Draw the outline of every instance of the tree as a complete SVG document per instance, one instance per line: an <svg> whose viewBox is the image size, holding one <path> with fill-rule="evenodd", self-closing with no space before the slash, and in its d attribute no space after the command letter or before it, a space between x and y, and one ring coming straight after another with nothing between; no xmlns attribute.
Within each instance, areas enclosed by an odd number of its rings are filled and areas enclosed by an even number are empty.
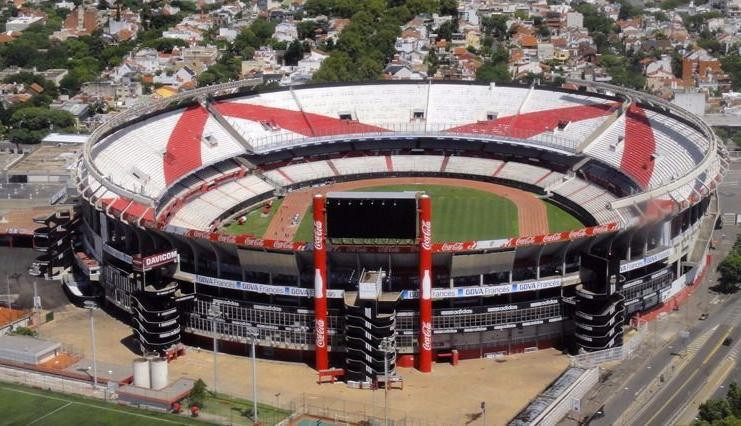
<svg viewBox="0 0 741 426"><path fill-rule="evenodd" d="M308 20L304 20L297 23L297 27L298 37L300 40L309 39L314 39L316 34L317 30L321 29L322 31L326 31L323 24L326 24L326 21Z"/></svg>
<svg viewBox="0 0 741 426"><path fill-rule="evenodd" d="M728 73L731 79L733 88L735 90L741 90L741 57L736 53L732 53L734 54L727 55L721 59L721 66L724 72Z"/></svg>
<svg viewBox="0 0 741 426"><path fill-rule="evenodd" d="M621 7L618 15L618 19L623 20L629 19L638 16L642 14L643 10L639 7L635 6L630 2L625 0L619 2Z"/></svg>
<svg viewBox="0 0 741 426"><path fill-rule="evenodd" d="M170 53L176 47L186 47L189 45L185 41L180 39L166 38L159 38L151 40L142 43L142 46L145 47L152 48L160 52Z"/></svg>
<svg viewBox="0 0 741 426"><path fill-rule="evenodd" d="M449 15L456 16L458 12L458 2L455 0L440 0L440 15L445 16Z"/></svg>
<svg viewBox="0 0 741 426"><path fill-rule="evenodd" d="M293 66L297 65L299 60L303 59L304 51L302 43L297 40L293 40L285 51L284 58L285 65Z"/></svg>
<svg viewBox="0 0 741 426"><path fill-rule="evenodd" d="M51 81L47 80L41 76L30 72L22 71L22 72L8 76L2 81L5 83L22 83L26 85L37 84L43 88L43 94L51 99L56 98L58 94L56 85Z"/></svg>
<svg viewBox="0 0 741 426"><path fill-rule="evenodd" d="M30 144L39 143L46 135L52 131L64 131L69 132L74 130L75 122L75 118L69 112L58 110L53 110L43 107L28 107L15 110L9 120L11 129L8 135L11 141L15 143L26 144Z"/></svg>
<svg viewBox="0 0 741 426"><path fill-rule="evenodd" d="M738 291L741 285L741 252L734 249L727 256L718 266L718 271L721 275L719 288L721 292L730 293L734 293Z"/></svg>
<svg viewBox="0 0 741 426"><path fill-rule="evenodd" d="M34 330L28 327L17 327L12 331L11 335L29 336L34 337L38 335L38 333Z"/></svg>
<svg viewBox="0 0 741 426"><path fill-rule="evenodd" d="M436 73L439 66L439 59L434 49L428 53L428 54L425 60L428 65L428 70L427 72L428 76L434 76Z"/></svg>
<svg viewBox="0 0 741 426"><path fill-rule="evenodd" d="M512 79L506 64L494 64L489 62L479 67L476 73L476 80L489 83L491 82L502 83L509 83Z"/></svg>
<svg viewBox="0 0 741 426"><path fill-rule="evenodd" d="M492 15L487 17L483 17L481 23L482 28L485 34L489 36L493 36L499 39L503 39L507 34L508 29L507 22L507 17L503 15Z"/></svg>
<svg viewBox="0 0 741 426"><path fill-rule="evenodd" d="M727 393L726 398L735 417L741 418L741 387L735 382L730 384L729 389Z"/></svg>
<svg viewBox="0 0 741 426"><path fill-rule="evenodd" d="M190 406L196 406L203 409L205 400L207 397L207 387L204 381L199 378L194 384L189 394Z"/></svg>
<svg viewBox="0 0 741 426"><path fill-rule="evenodd" d="M339 51L334 53L324 60L320 68L313 76L313 80L319 82L346 81L352 80L352 74L349 68L352 66L352 62L348 54L344 52Z"/></svg>
<svg viewBox="0 0 741 426"><path fill-rule="evenodd" d="M457 24L456 20L450 20L440 25L437 31L437 40L446 40L451 41L453 36L453 32L457 32Z"/></svg>
<svg viewBox="0 0 741 426"><path fill-rule="evenodd" d="M722 399L718 400L709 400L699 406L698 418L702 421L706 421L712 423L723 419L732 415L732 413L730 405L726 399Z"/></svg>

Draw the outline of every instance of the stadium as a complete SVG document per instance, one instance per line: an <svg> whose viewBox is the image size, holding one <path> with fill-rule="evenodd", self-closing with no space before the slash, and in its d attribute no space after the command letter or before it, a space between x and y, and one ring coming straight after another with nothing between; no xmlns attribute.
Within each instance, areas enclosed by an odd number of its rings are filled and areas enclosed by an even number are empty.
<svg viewBox="0 0 741 426"><path fill-rule="evenodd" d="M204 347L216 336L222 348L238 351L254 338L261 357L311 363L317 370L342 369L348 382L367 383L397 366L412 366L429 373L435 361L521 352L555 346L576 354L620 346L631 319L667 307L687 294L705 270L708 245L702 230L713 226L718 207L714 191L727 167L725 148L702 119L651 95L596 82L570 81L563 88L433 81L419 82L388 81L308 86L254 91L254 82L243 81L202 88L127 110L94 131L74 172L79 201L73 214L45 218L33 241L45 253L35 266L48 277L71 270L68 286L73 299L100 298L110 310L127 317L143 350L165 352L181 341Z"/></svg>

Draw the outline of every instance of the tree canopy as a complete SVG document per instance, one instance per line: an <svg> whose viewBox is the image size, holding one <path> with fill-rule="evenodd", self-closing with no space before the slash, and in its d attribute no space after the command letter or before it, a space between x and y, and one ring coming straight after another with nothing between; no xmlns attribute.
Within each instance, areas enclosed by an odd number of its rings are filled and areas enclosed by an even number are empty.
<svg viewBox="0 0 741 426"><path fill-rule="evenodd" d="M730 252L723 261L719 264L717 269L720 274L719 290L728 293L736 293L741 287L741 236L739 236Z"/></svg>
<svg viewBox="0 0 741 426"><path fill-rule="evenodd" d="M46 135L53 131L70 132L74 130L75 122L75 118L69 113L65 111L50 109L43 107L26 107L15 111L10 117L8 137L13 143L30 144L39 143Z"/></svg>

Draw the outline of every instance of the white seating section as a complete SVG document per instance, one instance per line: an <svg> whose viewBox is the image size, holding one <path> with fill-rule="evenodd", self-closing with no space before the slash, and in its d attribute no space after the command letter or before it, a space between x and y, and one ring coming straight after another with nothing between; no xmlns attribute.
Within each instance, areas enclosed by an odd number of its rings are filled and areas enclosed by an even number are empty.
<svg viewBox="0 0 741 426"><path fill-rule="evenodd" d="M697 131L678 121L649 110L644 110L650 123L655 143L655 157L653 171L648 186L652 188L667 184L692 170L704 157L707 144L703 136ZM589 155L619 169L624 154L625 142L626 115L623 114L601 135L585 148L584 152ZM620 137L624 139L619 142Z"/></svg>
<svg viewBox="0 0 741 426"><path fill-rule="evenodd" d="M621 217L615 211L608 210L607 205L618 198L606 190L577 177L568 178L560 184L552 185L549 189L553 192L566 198L582 207L595 217L598 223L622 222ZM563 174L561 180L564 180Z"/></svg>
<svg viewBox="0 0 741 426"><path fill-rule="evenodd" d="M437 131L487 120L489 113L501 117L599 103L606 104L614 102L584 93L569 93L519 87L416 83L412 84L372 84L330 87L302 87L229 99L222 102L257 105L292 112L282 116L282 124L294 131L248 119L225 116L226 123L259 150L276 143L304 143L306 118L295 111L332 118L327 126L347 114L360 123L398 131L413 130ZM245 153L244 147L211 115L201 115L196 124L206 123L203 129L192 126L199 146L166 156L168 143L186 109L180 109L159 114L111 134L92 147L92 159L103 178L124 189L170 204L221 176L231 175L242 166L235 162L214 165ZM619 215L604 206L616 198L604 190L579 178L565 178L562 174L533 165L482 158L435 155L377 155L297 162L264 172L270 180L285 185L352 174L399 172L442 172L496 177L536 185L568 198L585 208L601 222L619 221ZM648 188L660 187L693 170L702 160L711 145L702 133L676 119L644 108L655 142L653 168L650 178L647 171L639 179L648 180ZM205 230L226 210L247 199L276 189L260 178L252 174L230 181L190 199L171 219L171 224ZM624 162L626 114L622 114L583 149L585 154L617 169L627 163L626 169L637 170L639 166L629 155ZM584 141L610 118L606 116L571 122L563 129L551 130L554 140ZM94 199L119 197L88 177L88 183ZM701 182L694 182L671 193L675 200L687 199ZM718 173L720 165L716 161L702 178L707 186ZM165 170L172 167L175 180L166 183ZM650 134L640 130L637 137Z"/></svg>
<svg viewBox="0 0 741 426"><path fill-rule="evenodd" d="M284 109L294 111L299 111L299 108L295 101L291 92L287 90L285 91L280 91L253 95L245 97L228 99L226 102L240 103L258 105L273 108Z"/></svg>
<svg viewBox="0 0 741 426"><path fill-rule="evenodd" d="M606 116L579 121L569 122L563 130L554 129L553 134L558 137L580 142L586 139L600 127L610 116L606 114Z"/></svg>
<svg viewBox="0 0 741 426"><path fill-rule="evenodd" d="M191 229L209 231L212 225L224 212L241 203L257 195L272 191L274 188L256 176L248 175L237 180L226 183L190 199L170 219L168 224Z"/></svg>
<svg viewBox="0 0 741 426"><path fill-rule="evenodd" d="M507 162L495 176L499 178L523 182L531 184L534 184L549 173L548 169L526 164L514 162Z"/></svg>
<svg viewBox="0 0 741 426"><path fill-rule="evenodd" d="M625 146L624 140L626 115L622 114L600 135L584 149L585 153L594 158L598 159L619 170Z"/></svg>
<svg viewBox="0 0 741 426"><path fill-rule="evenodd" d="M284 140L296 140L304 137L303 135L281 128L272 129L271 127L266 128L261 122L248 120L229 116L224 116L225 120L256 150L264 149L272 143L278 142Z"/></svg>
<svg viewBox="0 0 741 426"><path fill-rule="evenodd" d="M601 223L618 222L622 219L618 214L607 209L607 204L617 198L602 188L578 178L567 179L563 174L528 164L490 159L459 157L449 157L445 172L487 176L493 176L498 170L497 177L535 185L552 191L582 206ZM273 191L272 187L257 176L248 175L237 180L222 184L190 199L170 219L169 224L199 230L209 230L213 224L224 212L257 195ZM274 170L265 171L266 175L275 180L287 184L299 183L321 178L330 178L336 175L326 160L286 165ZM385 156L372 156L334 159L330 161L342 175L387 172ZM446 157L430 155L396 155L390 157L393 164L393 171L422 171L439 172ZM186 184L202 185L203 181L197 178L193 181L189 179L180 183L185 188ZM201 174L205 177L211 172L205 171Z"/></svg>
<svg viewBox="0 0 741 426"><path fill-rule="evenodd" d="M523 107L520 113L524 113L548 110L583 105L608 103L613 102L601 98L570 93L555 92L544 90L534 90Z"/></svg>
<svg viewBox="0 0 741 426"><path fill-rule="evenodd" d="M157 199L167 188L164 169L165 165L164 155L171 135L184 110L178 110L143 122L111 135L94 149L94 162L107 178L125 189ZM210 116L206 121L202 134L195 135L199 141L200 159L201 164L206 165L239 155L245 152L243 147ZM209 135L212 143L205 143L202 138Z"/></svg>
<svg viewBox="0 0 741 426"><path fill-rule="evenodd" d="M341 175L349 175L361 173L378 173L387 172L388 170L385 157L380 156L372 157L367 157L351 157L331 160L332 163Z"/></svg>
<svg viewBox="0 0 741 426"><path fill-rule="evenodd" d="M646 115L651 125L656 145L656 159L654 163L654 171L649 186L653 187L669 183L677 177L685 174L692 169L702 160L703 154L697 150L697 145L691 139L697 132L683 124L654 112L646 110ZM689 148L695 150L694 155L690 154Z"/></svg>
<svg viewBox="0 0 741 426"><path fill-rule="evenodd" d="M450 156L447 163L445 171L451 173L458 173L479 175L486 176L492 176L498 169L502 165L503 161L489 159L468 157Z"/></svg>
<svg viewBox="0 0 741 426"><path fill-rule="evenodd" d="M404 172L410 172L414 171L423 172L440 172L440 171L444 158L443 156L419 155L393 155L391 159L393 167L393 171Z"/></svg>
<svg viewBox="0 0 741 426"><path fill-rule="evenodd" d="M167 113L128 127L115 133L94 147L93 152L94 163L106 178L125 189L150 196L156 196L165 186L165 182L163 166L163 154L166 150L170 135L175 127L182 113L181 111ZM146 174L137 179L132 174L133 167Z"/></svg>
<svg viewBox="0 0 741 426"><path fill-rule="evenodd" d="M484 89L476 86L444 85L432 85L427 116L427 121L434 131L437 127L448 128L487 120L487 113L494 113L499 118L516 114L519 106L529 91L521 88L497 87Z"/></svg>
<svg viewBox="0 0 741 426"><path fill-rule="evenodd" d="M285 186L295 183L330 177L336 175L327 162L322 160L322 161L295 164L283 167L278 170L265 171L265 175L271 179Z"/></svg>
<svg viewBox="0 0 741 426"><path fill-rule="evenodd" d="M210 164L245 153L244 147L229 134L216 120L213 116L209 116L203 131L203 136L211 136L216 143L212 146L202 141L201 145L201 158L203 164Z"/></svg>
<svg viewBox="0 0 741 426"><path fill-rule="evenodd" d="M304 112L317 114L339 119L339 113L350 113L354 119L365 124L383 127L393 124L408 124L412 119L415 110L427 111L428 84L405 84L403 85L387 85L383 86L373 85L331 87L315 88L305 88L294 90L294 94L298 100Z"/></svg>

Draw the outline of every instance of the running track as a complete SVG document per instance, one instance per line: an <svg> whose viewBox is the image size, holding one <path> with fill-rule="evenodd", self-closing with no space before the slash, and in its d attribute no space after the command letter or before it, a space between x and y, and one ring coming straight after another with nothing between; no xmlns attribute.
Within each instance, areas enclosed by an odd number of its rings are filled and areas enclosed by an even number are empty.
<svg viewBox="0 0 741 426"><path fill-rule="evenodd" d="M299 226L285 226L291 223L292 218L297 215L299 224L307 212L314 195L318 193L324 194L331 191L346 191L365 187L414 184L441 185L472 188L489 192L505 198L513 202L517 208L518 218L519 236L537 235L546 234L549 230L546 206L544 202L531 193L511 187L489 183L461 179L445 178L413 177L401 177L399 178L380 178L346 182L313 188L304 188L287 194L279 209L273 217L265 233L264 238L269 239L292 241Z"/></svg>

